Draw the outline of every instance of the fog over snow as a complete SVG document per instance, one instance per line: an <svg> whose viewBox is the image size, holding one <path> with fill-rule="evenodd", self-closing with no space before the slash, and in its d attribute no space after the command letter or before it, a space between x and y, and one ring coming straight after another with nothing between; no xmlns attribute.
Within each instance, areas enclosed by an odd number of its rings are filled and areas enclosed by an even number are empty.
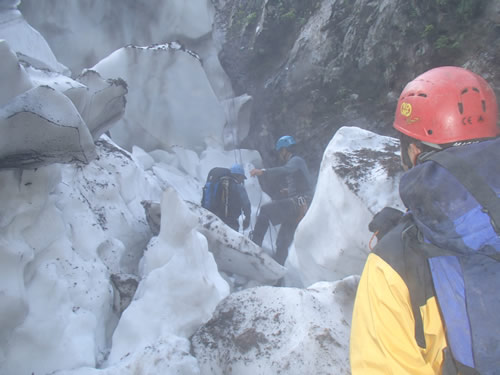
<svg viewBox="0 0 500 375"><path fill-rule="evenodd" d="M203 183L210 168L241 162L246 172L263 164L258 151L232 148L249 131L248 107L252 101L248 95L235 97L216 59L216 44L208 38L213 12L210 1L197 1L198 6L182 7L178 0L161 5L158 13L167 15L177 34L204 41L200 52L189 50L173 40L150 45L122 46L82 72L73 73L59 61L42 35L25 21L14 0L0 0L0 14L0 168L0 375L250 374L349 374L348 349L351 314L358 278L369 250L371 216L386 205L402 208L397 192L399 178L397 141L354 127L343 127L333 136L323 156L312 205L298 228L284 268L271 258L277 228L271 228L262 249L248 240L248 232L237 233L199 205ZM252 226L259 207L271 198L261 191L256 177L245 181L252 207ZM199 58L209 50L212 61L205 65ZM78 13L71 3L68 12Z"/></svg>

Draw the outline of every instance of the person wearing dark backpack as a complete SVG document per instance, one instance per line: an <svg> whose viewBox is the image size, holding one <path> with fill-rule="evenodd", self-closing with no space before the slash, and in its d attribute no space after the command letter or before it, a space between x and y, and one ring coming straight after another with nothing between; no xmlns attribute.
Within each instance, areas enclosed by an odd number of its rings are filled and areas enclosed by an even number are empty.
<svg viewBox="0 0 500 375"><path fill-rule="evenodd" d="M239 231L239 218L242 214L244 215L242 229L245 230L249 228L251 215L251 206L247 191L244 185L244 182L246 178L242 164L234 164L230 169L232 181L229 186L228 214L224 220L228 225L237 231Z"/></svg>
<svg viewBox="0 0 500 375"><path fill-rule="evenodd" d="M245 230L249 227L251 214L251 206L247 192L244 186L244 181L246 178L243 168L240 164L234 164L230 169L221 167L215 167L210 170L203 191L201 206L209 210L219 217L220 219L234 230L239 231L239 217L244 213L243 228Z"/></svg>
<svg viewBox="0 0 500 375"><path fill-rule="evenodd" d="M498 122L498 105L494 91L482 77L464 68L446 66L429 70L407 84L400 95L393 127L400 133L402 166L406 171L400 182L400 196L407 209L396 226L381 238L367 259L357 290L352 319L350 345L351 370L353 375L388 374L500 374L500 368L500 143Z"/></svg>
<svg viewBox="0 0 500 375"><path fill-rule="evenodd" d="M270 221L274 226L280 224L280 228L276 240L276 251L274 258L279 264L284 265L288 254L288 249L292 242L296 227L304 215L309 205L312 198L313 190L309 171L305 160L301 157L295 154L295 149L296 141L292 136L287 135L280 138L276 144L276 150L279 154L279 158L284 164L283 166L266 169L254 169L250 171L250 176L270 176L286 182L286 187L283 189L285 198L274 200L262 206L257 217L255 226L251 236L252 241L258 245L262 246L263 239L267 231Z"/></svg>

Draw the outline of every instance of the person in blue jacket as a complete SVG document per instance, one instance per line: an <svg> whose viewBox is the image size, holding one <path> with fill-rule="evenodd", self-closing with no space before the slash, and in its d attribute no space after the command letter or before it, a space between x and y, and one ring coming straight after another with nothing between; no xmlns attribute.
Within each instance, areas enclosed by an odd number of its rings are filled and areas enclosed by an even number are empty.
<svg viewBox="0 0 500 375"><path fill-rule="evenodd" d="M279 154L280 160L285 164L278 167L263 169L254 169L250 171L250 176L261 176L266 175L279 178L286 182L286 188L284 189L285 198L274 200L262 206L258 215L254 229L251 238L257 245L262 246L263 239L268 228L270 222L274 225L281 224L276 241L276 252L273 258L283 266L288 256L288 249L292 242L296 227L304 215L312 198L313 190L309 170L305 161L303 158L295 154L295 150L296 140L291 136L287 135L280 138L276 144L276 150Z"/></svg>

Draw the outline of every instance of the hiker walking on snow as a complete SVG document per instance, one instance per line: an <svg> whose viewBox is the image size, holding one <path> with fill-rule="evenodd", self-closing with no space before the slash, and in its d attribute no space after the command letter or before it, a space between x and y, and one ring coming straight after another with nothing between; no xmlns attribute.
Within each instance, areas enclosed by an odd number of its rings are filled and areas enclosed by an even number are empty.
<svg viewBox="0 0 500 375"><path fill-rule="evenodd" d="M251 206L244 184L246 178L243 167L239 164L234 164L230 169L219 167L212 168L208 174L207 181L203 189L203 193L201 205L215 214L225 223L233 229L239 232L239 217L244 214L243 227L244 231L250 226Z"/></svg>
<svg viewBox="0 0 500 375"><path fill-rule="evenodd" d="M294 150L296 143L293 137L288 135L280 138L276 144L276 151L278 151L280 160L285 163L283 166L266 169L254 169L250 171L250 176L255 176L270 175L281 178L286 181L286 198L272 201L262 206L258 215L251 239L258 245L261 246L270 221L273 225L281 224L276 241L276 253L274 259L283 266L288 255L288 249L292 242L295 230L299 222L303 217L312 197L312 185L308 168L304 159L294 154Z"/></svg>
<svg viewBox="0 0 500 375"><path fill-rule="evenodd" d="M382 237L367 259L358 288L353 312L350 345L350 361L353 375L388 374L499 374L500 364L500 296L498 289L500 282L500 142L497 123L498 107L494 91L483 78L465 69L454 67L439 67L425 72L406 85L400 96L395 116L394 127L400 133L402 165L406 171L400 182L400 196L408 210L395 227Z"/></svg>

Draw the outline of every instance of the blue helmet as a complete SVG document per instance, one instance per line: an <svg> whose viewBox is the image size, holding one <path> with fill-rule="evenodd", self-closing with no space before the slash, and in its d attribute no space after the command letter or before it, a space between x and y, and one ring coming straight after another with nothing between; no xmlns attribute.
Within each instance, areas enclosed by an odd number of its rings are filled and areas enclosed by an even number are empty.
<svg viewBox="0 0 500 375"><path fill-rule="evenodd" d="M241 175L246 179L245 173L243 168L242 165L237 163L238 164L234 164L230 169L231 173L234 174Z"/></svg>
<svg viewBox="0 0 500 375"><path fill-rule="evenodd" d="M287 148L291 146L296 144L296 142L295 140L292 136L286 135L278 139L278 140L276 144L276 151L278 151L282 148L284 147Z"/></svg>

